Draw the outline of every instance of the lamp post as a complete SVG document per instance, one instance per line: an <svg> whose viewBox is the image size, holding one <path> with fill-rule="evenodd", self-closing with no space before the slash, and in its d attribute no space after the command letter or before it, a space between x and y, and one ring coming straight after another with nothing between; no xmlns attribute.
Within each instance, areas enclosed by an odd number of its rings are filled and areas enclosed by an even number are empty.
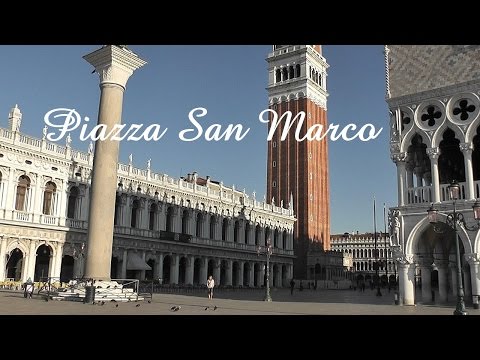
<svg viewBox="0 0 480 360"><path fill-rule="evenodd" d="M269 277L270 279L269 263L270 257L273 251L273 247L272 247L270 238L268 238L266 242L266 246L258 246L257 249L257 255L260 255L260 253L264 253L266 256L266 277L265 294L264 301L271 302L272 300L271 296L270 295L270 290Z"/></svg>
<svg viewBox="0 0 480 360"><path fill-rule="evenodd" d="M472 226L467 225L462 213L457 212L456 207L456 202L459 198L460 190L459 184L454 180L448 187L450 197L453 201L453 212L445 215L447 215L446 224L453 230L455 238L456 261L457 265L457 299L456 308L453 315L468 315L465 309L464 296L464 291L462 281L461 258L460 254L459 239L457 231L457 223L468 230L474 231L480 228L480 222ZM438 216L439 212L433 205L427 210L429 222L433 225L434 232L442 233L446 231L438 226L439 221ZM477 222L480 220L480 202L476 201L473 206L474 217Z"/></svg>

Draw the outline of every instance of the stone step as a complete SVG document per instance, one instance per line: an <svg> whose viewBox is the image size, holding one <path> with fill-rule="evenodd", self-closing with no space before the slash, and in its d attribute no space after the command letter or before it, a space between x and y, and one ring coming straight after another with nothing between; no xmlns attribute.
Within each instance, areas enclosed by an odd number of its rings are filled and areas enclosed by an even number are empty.
<svg viewBox="0 0 480 360"><path fill-rule="evenodd" d="M135 297L112 298L110 299L95 299L95 302L98 302L105 301L105 303L124 302L133 302L137 301L136 295ZM51 296L52 301L53 300L62 301L72 301L83 302L84 298L83 297L67 296ZM138 301L143 301L146 299L143 297L138 297Z"/></svg>

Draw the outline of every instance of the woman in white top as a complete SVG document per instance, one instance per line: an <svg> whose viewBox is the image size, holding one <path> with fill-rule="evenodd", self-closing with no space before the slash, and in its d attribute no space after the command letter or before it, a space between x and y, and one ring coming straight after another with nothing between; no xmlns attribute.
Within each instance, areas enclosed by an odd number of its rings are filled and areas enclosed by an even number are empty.
<svg viewBox="0 0 480 360"><path fill-rule="evenodd" d="M208 296L209 299L212 299L213 297L214 280L212 276L210 275L208 278L207 282Z"/></svg>

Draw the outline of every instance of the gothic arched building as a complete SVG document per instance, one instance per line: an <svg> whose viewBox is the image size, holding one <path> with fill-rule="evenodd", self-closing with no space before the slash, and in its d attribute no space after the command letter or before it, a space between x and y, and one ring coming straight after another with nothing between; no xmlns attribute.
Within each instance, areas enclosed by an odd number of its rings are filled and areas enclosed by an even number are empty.
<svg viewBox="0 0 480 360"><path fill-rule="evenodd" d="M437 302L453 301L458 289L455 233L445 225L443 231L430 223L427 212L431 205L440 211L441 222L446 223L448 215L453 213L453 201L448 192L448 187L454 179L460 185L460 197L455 203L457 212L462 214L467 224L475 225L472 207L480 195L480 47L476 45L390 45L385 47L385 58L387 74L387 101L390 111L390 154L397 167L398 206L390 210L392 246L399 270L400 296L404 304L411 305L417 302L432 302L432 290ZM479 263L480 234L478 230L471 231L458 222L457 231L460 241L462 279L466 302L472 302L472 295L478 295L480 290Z"/></svg>

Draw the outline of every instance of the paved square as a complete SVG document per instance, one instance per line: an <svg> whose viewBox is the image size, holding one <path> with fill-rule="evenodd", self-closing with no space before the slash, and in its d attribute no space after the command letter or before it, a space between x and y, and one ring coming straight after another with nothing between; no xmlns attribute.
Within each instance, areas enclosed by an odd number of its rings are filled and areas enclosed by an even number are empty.
<svg viewBox="0 0 480 360"><path fill-rule="evenodd" d="M168 294L160 293L154 294L152 303L144 302L117 303L111 302L93 305L67 301L45 301L42 296L35 294L33 299L25 299L22 292L16 291L0 291L0 315L171 315L175 316L180 315L452 315L455 305L455 299L448 305L433 305L399 306L394 304L394 292L383 291L383 297L375 297L375 291L367 290L363 293L351 290L305 290L300 293L297 289L292 296L288 289L273 289L271 293L274 302L268 303L263 301L264 290L234 291L216 291L213 300L207 299L207 293L202 291L190 294ZM470 315L479 315L480 311L467 306L467 310ZM171 311L173 306L181 307L178 311ZM217 309L213 310L216 305Z"/></svg>

